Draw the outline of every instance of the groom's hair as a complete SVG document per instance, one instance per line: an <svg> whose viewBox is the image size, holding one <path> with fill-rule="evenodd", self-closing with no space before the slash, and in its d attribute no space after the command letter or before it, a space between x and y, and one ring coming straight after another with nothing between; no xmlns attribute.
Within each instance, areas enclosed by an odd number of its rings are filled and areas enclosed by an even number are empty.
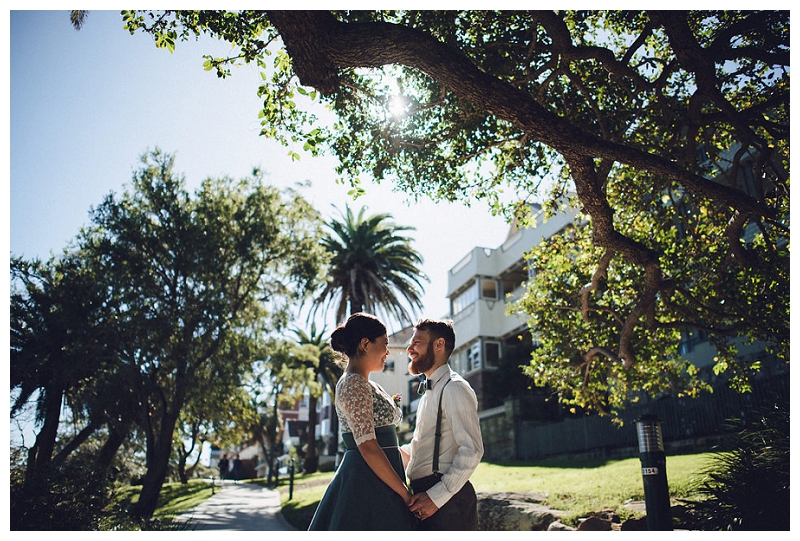
<svg viewBox="0 0 800 541"><path fill-rule="evenodd" d="M415 325L415 330L426 331L435 339L444 338L445 342L445 351L448 359L454 349L455 345L455 333L452 320L422 319Z"/></svg>

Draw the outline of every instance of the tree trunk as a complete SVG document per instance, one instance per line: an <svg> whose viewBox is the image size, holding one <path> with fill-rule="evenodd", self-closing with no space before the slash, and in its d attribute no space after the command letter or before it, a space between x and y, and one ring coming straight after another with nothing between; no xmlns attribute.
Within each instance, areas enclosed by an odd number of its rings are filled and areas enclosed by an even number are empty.
<svg viewBox="0 0 800 541"><path fill-rule="evenodd" d="M128 434L127 425L126 423L122 429L116 429L109 426L109 436L101 448L97 456L96 467L91 476L91 480L98 487L98 491L106 491L109 484L109 472L115 456L119 448L124 442Z"/></svg>
<svg viewBox="0 0 800 541"><path fill-rule="evenodd" d="M317 398L310 395L309 400L309 412L308 429L306 437L306 444L307 448L304 460L303 468L305 473L313 473L317 471L319 462L316 446L316 436L317 414L316 410L317 402Z"/></svg>
<svg viewBox="0 0 800 541"><path fill-rule="evenodd" d="M332 397L332 401L330 418L331 424L331 442L329 448L329 454L333 456L337 455L339 447L339 422L338 415L335 408L334 401L336 399Z"/></svg>
<svg viewBox="0 0 800 541"><path fill-rule="evenodd" d="M201 444L201 449L199 453L198 451L197 457L193 463L185 469L184 475L187 480L186 482L193 477L194 473L199 465L202 453L202 441Z"/></svg>
<svg viewBox="0 0 800 541"><path fill-rule="evenodd" d="M108 426L109 436L98 454L98 468L105 471L108 471L119 448L124 442L129 432L129 424L125 423L120 427Z"/></svg>
<svg viewBox="0 0 800 541"><path fill-rule="evenodd" d="M269 476L270 472L269 465L269 452L263 438L259 438L258 442L258 446L261 452L264 456L264 460L268 467L265 470L265 477L269 482ZM259 465L256 463L256 467Z"/></svg>
<svg viewBox="0 0 800 541"><path fill-rule="evenodd" d="M273 405L273 419L268 432L269 454L266 455L269 462L269 467L268 480L273 477L276 486L279 479L279 472L277 471L276 462L282 448L278 446L281 440L278 434L280 428L278 404L278 393L276 389L275 398Z"/></svg>
<svg viewBox="0 0 800 541"><path fill-rule="evenodd" d="M177 464L179 478L181 483L184 484L188 483L188 478L190 477L190 473L189 469L193 470L193 466L187 470L187 464L188 458L196 447L198 438L197 437L198 432L196 424L192 428L191 446L188 450L184 449L183 442L179 442L177 447L178 459L178 466Z"/></svg>
<svg viewBox="0 0 800 541"><path fill-rule="evenodd" d="M56 389L55 384L43 389L44 397L44 421L41 429L37 436L33 447L29 450L26 470L25 483L27 487L45 486L51 470L53 453L59 424L63 394L60 388Z"/></svg>
<svg viewBox="0 0 800 541"><path fill-rule="evenodd" d="M188 479L186 471L186 463L187 455L183 453L180 453L177 466L178 472L178 476L181 484L188 484Z"/></svg>
<svg viewBox="0 0 800 541"><path fill-rule="evenodd" d="M172 451L172 438L177 420L178 414L164 415L164 421L159 427L161 431L148 441L148 445L153 447L147 451L147 472L144 477L139 499L134 508L134 515L140 518L150 518L156 510L160 491L167 476L169 465L169 461Z"/></svg>
<svg viewBox="0 0 800 541"><path fill-rule="evenodd" d="M52 462L55 467L59 466L64 460L93 434L95 433L102 423L99 419L93 419L88 425L81 430L79 434L75 437L55 455Z"/></svg>

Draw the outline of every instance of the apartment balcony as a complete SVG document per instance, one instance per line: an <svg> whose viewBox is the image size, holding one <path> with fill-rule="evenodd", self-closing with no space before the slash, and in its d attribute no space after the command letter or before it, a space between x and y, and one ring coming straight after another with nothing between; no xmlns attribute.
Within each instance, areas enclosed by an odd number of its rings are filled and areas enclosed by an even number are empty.
<svg viewBox="0 0 800 541"><path fill-rule="evenodd" d="M503 337L525 325L527 320L524 316L506 314L506 302L502 300L494 300L479 299L460 312L454 315L453 319L457 334L457 343L466 344L479 337L489 337L498 338Z"/></svg>
<svg viewBox="0 0 800 541"><path fill-rule="evenodd" d="M524 258L524 254L543 240L552 236L574 220L577 211L572 210L561 214L557 215L544 222L543 212L536 215L536 219L542 222L535 227L520 229L512 227L506 240L500 247L493 249L482 247L475 247L458 262L448 273L448 289L447 296L452 299L458 292L471 285L477 277L498 277L519 264Z"/></svg>

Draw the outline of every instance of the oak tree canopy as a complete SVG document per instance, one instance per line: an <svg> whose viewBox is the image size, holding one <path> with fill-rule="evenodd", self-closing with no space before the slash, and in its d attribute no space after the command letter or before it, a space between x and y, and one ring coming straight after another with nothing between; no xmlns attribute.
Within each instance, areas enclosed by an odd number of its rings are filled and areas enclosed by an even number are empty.
<svg viewBox="0 0 800 541"><path fill-rule="evenodd" d="M737 357L736 340L762 340L779 360L788 362L789 320L789 11L222 11L122 12L126 29L153 34L157 46L172 49L181 40L207 35L232 43L235 53L229 58L207 57L206 68L227 77L236 63L256 62L263 70L262 134L313 153L329 152L338 158L338 176L361 191L361 179L388 181L411 196L468 202L480 198L520 221L530 217L530 204L539 200L550 213L572 199L584 224L532 254L529 264L536 275L518 306L528 314L540 344L529 369L536 382L550 385L578 405L605 409L643 388L653 393L691 387L692 371L676 352L680 333L701 332L718 347L717 371L729 370L743 387L759 363ZM320 120L320 103L332 111L334 122Z"/></svg>

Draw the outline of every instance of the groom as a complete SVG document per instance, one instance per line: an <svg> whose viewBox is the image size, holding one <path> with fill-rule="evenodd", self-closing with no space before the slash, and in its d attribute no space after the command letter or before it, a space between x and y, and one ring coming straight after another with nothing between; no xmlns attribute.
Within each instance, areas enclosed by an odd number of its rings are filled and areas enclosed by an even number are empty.
<svg viewBox="0 0 800 541"><path fill-rule="evenodd" d="M413 494L409 508L420 521L420 529L425 530L451 531L456 530L477 530L477 497L469 479L483 457L483 446L477 411L478 405L476 395L468 382L450 368L448 362L455 345L455 334L451 321L424 319L417 324L407 350L410 360L409 370L413 375L425 374L427 388L419 403L415 431L411 442L400 447Z"/></svg>

